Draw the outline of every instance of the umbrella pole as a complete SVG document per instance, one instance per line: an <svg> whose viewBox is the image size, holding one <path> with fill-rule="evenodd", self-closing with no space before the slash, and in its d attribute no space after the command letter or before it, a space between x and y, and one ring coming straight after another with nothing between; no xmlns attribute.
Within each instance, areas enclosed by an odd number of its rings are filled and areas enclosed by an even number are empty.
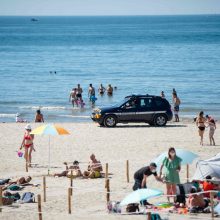
<svg viewBox="0 0 220 220"><path fill-rule="evenodd" d="M187 182L189 182L189 164L187 164L186 167L187 168L186 172L187 178Z"/></svg>
<svg viewBox="0 0 220 220"><path fill-rule="evenodd" d="M50 134L49 136L49 150L48 154L49 152L48 159L48 176L50 172Z"/></svg>

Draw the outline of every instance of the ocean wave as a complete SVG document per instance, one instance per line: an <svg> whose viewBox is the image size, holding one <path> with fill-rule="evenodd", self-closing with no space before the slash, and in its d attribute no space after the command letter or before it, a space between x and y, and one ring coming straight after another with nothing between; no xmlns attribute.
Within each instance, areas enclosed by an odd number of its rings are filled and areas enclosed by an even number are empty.
<svg viewBox="0 0 220 220"><path fill-rule="evenodd" d="M21 106L18 108L23 109L29 109L38 110L36 109L45 110L69 110L73 109L71 107L57 106Z"/></svg>
<svg viewBox="0 0 220 220"><path fill-rule="evenodd" d="M58 115L59 117L63 117L76 118L90 118L90 116L81 116L67 115Z"/></svg>
<svg viewBox="0 0 220 220"><path fill-rule="evenodd" d="M12 118L16 117L16 114L0 114L0 118Z"/></svg>

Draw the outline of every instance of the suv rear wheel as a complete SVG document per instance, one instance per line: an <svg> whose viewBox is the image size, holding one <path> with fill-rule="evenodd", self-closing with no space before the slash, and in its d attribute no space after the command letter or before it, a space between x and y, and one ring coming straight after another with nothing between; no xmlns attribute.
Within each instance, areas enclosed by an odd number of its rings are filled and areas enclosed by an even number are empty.
<svg viewBox="0 0 220 220"><path fill-rule="evenodd" d="M154 124L157 126L165 126L167 122L167 117L164 115L156 115L154 120Z"/></svg>
<svg viewBox="0 0 220 220"><path fill-rule="evenodd" d="M107 127L115 127L117 123L117 121L116 116L112 115L109 115L105 117L104 121L104 125Z"/></svg>

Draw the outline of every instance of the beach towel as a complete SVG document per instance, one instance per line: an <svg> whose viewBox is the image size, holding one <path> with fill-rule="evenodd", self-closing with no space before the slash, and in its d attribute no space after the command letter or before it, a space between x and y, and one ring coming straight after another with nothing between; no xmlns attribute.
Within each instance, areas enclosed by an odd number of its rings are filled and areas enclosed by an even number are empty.
<svg viewBox="0 0 220 220"><path fill-rule="evenodd" d="M14 184L9 186L6 188L12 191L15 191L23 189L25 187L20 186L16 184Z"/></svg>
<svg viewBox="0 0 220 220"><path fill-rule="evenodd" d="M35 200L34 193L28 192L27 192L23 194L21 199L20 202L23 203L31 203L35 202Z"/></svg>

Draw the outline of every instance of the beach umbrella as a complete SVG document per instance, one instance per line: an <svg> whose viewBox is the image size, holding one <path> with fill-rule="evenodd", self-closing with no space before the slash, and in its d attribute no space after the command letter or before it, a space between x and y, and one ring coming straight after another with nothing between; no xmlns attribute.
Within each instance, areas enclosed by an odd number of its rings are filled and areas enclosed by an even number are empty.
<svg viewBox="0 0 220 220"><path fill-rule="evenodd" d="M123 206L127 205L131 203L138 203L144 200L162 195L163 193L162 191L154 189L150 189L148 188L146 189L139 189L135 191L134 191L128 195L121 201L120 205Z"/></svg>
<svg viewBox="0 0 220 220"><path fill-rule="evenodd" d="M191 163L195 160L194 159L198 158L198 155L193 153L194 152L191 152L187 150L180 149L176 149L176 155L182 159L182 160L181 164L184 165L193 164ZM160 167L165 157L168 156L168 152L165 152L163 153L155 159L152 161L155 162L157 164L158 168Z"/></svg>
<svg viewBox="0 0 220 220"><path fill-rule="evenodd" d="M70 133L68 131L61 127L57 125L51 124L45 124L47 125L43 125L35 129L31 132L31 134L38 135L47 135L49 136L49 140L48 155L48 174L49 176L50 166L50 136L59 135L69 135Z"/></svg>

